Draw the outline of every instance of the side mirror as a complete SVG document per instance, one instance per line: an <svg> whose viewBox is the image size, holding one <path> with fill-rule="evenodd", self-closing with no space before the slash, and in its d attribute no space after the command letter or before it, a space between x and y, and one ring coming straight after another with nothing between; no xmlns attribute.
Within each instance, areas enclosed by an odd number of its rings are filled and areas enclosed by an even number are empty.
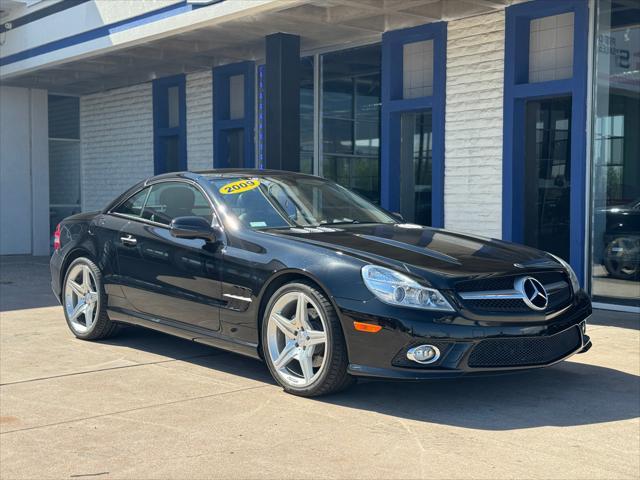
<svg viewBox="0 0 640 480"><path fill-rule="evenodd" d="M220 232L218 228L212 227L206 219L196 216L184 216L173 219L170 225L170 229L171 235L177 238L192 239L202 239L211 242L217 242L220 238Z"/></svg>

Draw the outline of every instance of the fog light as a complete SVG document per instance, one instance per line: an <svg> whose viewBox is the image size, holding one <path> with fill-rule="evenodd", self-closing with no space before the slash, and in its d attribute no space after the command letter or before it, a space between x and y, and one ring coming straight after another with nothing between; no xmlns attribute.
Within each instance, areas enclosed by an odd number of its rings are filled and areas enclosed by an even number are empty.
<svg viewBox="0 0 640 480"><path fill-rule="evenodd" d="M438 348L432 345L422 345L411 348L407 352L407 358L418 363L424 364L428 364L432 363L436 361L440 358L440 352Z"/></svg>

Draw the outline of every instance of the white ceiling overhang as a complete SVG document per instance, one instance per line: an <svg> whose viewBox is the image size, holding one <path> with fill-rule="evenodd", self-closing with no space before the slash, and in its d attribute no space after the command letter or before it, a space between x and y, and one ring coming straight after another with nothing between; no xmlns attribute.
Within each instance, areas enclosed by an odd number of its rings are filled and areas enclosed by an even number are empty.
<svg viewBox="0 0 640 480"><path fill-rule="evenodd" d="M379 41L383 32L438 21L465 17L503 9L512 0L228 0L175 16L114 33L106 37L75 45L0 67L0 78L3 84L16 85L47 89L55 93L83 94L135 84L170 75L207 69L221 64L245 60L261 60L264 56L264 36L277 32L285 32L300 35L302 51L310 51L332 47L338 48L359 43Z"/></svg>

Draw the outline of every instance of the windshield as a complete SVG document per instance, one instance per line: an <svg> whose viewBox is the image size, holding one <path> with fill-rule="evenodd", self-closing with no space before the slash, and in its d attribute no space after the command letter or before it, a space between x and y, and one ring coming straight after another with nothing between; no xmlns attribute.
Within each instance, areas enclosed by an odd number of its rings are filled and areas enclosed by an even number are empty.
<svg viewBox="0 0 640 480"><path fill-rule="evenodd" d="M395 223L394 218L366 200L335 183L314 177L281 176L248 177L242 176L209 177L217 198L224 204L247 226L255 229L274 228L288 228L293 226L316 227L326 225L369 223Z"/></svg>

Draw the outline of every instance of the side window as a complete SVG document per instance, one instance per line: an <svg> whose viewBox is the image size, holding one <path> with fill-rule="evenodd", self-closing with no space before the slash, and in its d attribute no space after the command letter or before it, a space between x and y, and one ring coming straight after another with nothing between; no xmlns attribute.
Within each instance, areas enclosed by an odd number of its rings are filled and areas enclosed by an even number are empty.
<svg viewBox="0 0 640 480"><path fill-rule="evenodd" d="M115 209L113 211L117 213L140 217L148 194L150 190L150 187L147 187L133 195Z"/></svg>
<svg viewBox="0 0 640 480"><path fill-rule="evenodd" d="M212 210L209 203L200 190L193 186L182 182L166 182L150 186L151 190L142 214L143 218L156 222L168 225L174 218L184 216L199 216L206 219L210 224L212 220Z"/></svg>

